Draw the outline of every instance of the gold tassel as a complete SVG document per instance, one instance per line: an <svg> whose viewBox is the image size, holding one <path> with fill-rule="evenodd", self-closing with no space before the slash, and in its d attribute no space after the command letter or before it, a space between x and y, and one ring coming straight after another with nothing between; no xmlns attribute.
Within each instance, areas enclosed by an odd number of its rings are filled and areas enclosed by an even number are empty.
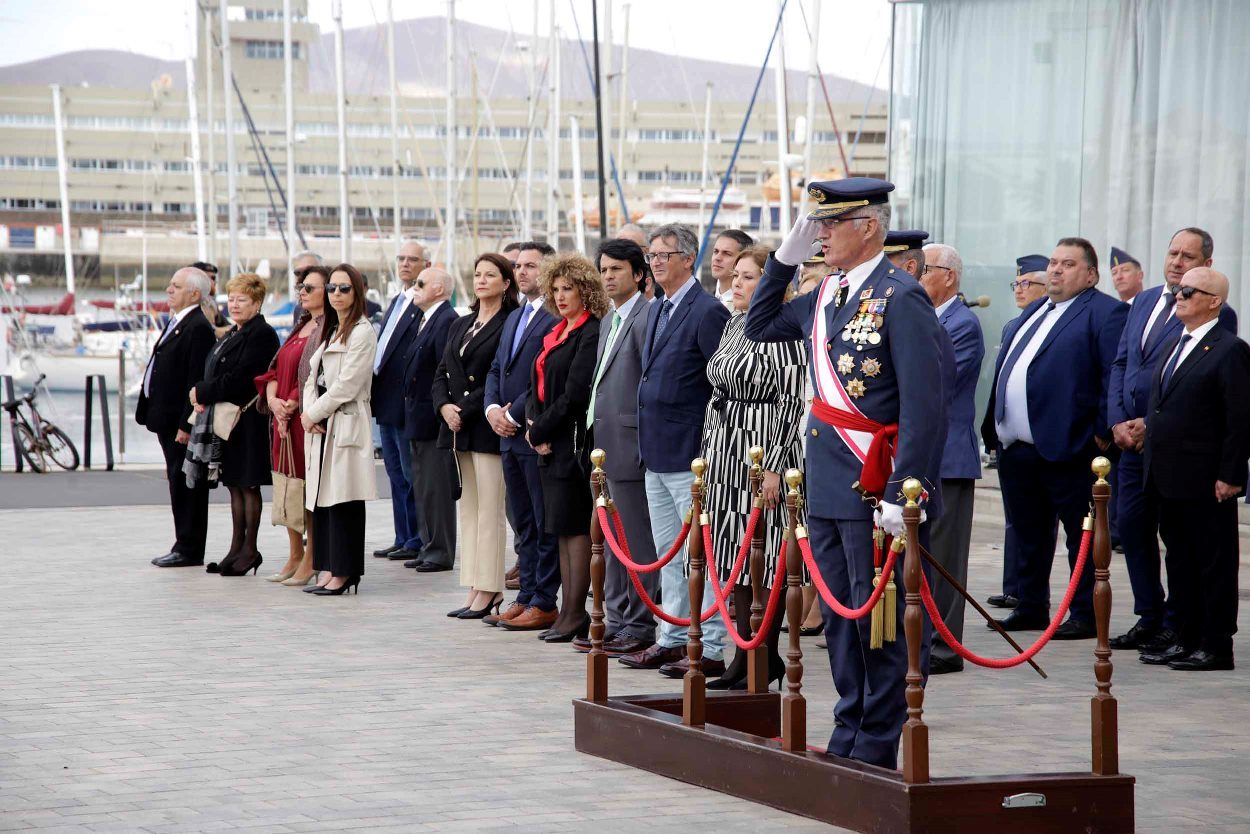
<svg viewBox="0 0 1250 834"><path fill-rule="evenodd" d="M902 569L902 558L905 547L905 539L901 536L892 539L890 548L896 555L895 562L888 585L883 595L885 609L887 613L884 625L884 639L892 642L897 639L897 586L895 579Z"/></svg>
<svg viewBox="0 0 1250 834"><path fill-rule="evenodd" d="M884 611L883 603L885 594L877 600L870 614L870 649L879 649L883 647L884 625L883 617ZM876 574L872 582L874 590L879 586L882 578L881 568L876 568Z"/></svg>

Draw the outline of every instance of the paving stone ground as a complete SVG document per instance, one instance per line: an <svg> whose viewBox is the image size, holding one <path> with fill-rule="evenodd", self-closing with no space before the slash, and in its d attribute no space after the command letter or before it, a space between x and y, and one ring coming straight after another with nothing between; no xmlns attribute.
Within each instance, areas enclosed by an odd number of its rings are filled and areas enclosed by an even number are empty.
<svg viewBox="0 0 1250 834"><path fill-rule="evenodd" d="M0 830L174 832L427 831L496 830L627 832L689 828L718 832L834 829L805 819L574 752L570 701L582 692L584 661L568 648L442 616L463 602L456 573L417 575L395 563L370 558L359 597L317 598L251 577L222 578L194 569L155 569L147 563L169 543L169 511L151 506L0 510L0 561L5 567L0 626ZM1137 830L1144 832L1250 832L1250 680L1244 668L1230 673L1186 674L1137 664L1135 653L1117 653L1113 690L1120 703L1122 769L1137 776ZM1093 693L1092 642L1053 643L1038 658L1051 677L1044 682L1026 667L1008 671L973 670L932 679L925 701L934 775L1083 770L1089 767L1089 698ZM994 493L979 499L970 584L979 598L997 590L1001 525ZM833 697L826 656L805 638L811 740L828 738ZM611 663L610 686L614 693L678 691L678 683ZM281 529L262 529L263 575L279 568L286 548ZM390 541L390 507L379 501L368 506L370 546ZM1126 577L1116 558L1114 632L1132 624ZM1007 654L1009 650L970 615L968 643L982 653ZM228 511L211 508L210 554L223 551L228 537Z"/></svg>

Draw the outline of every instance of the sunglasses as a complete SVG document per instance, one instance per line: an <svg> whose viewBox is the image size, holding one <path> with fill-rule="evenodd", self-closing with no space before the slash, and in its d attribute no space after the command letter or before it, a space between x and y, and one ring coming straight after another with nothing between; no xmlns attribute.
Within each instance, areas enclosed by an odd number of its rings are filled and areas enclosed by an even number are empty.
<svg viewBox="0 0 1250 834"><path fill-rule="evenodd" d="M418 289L425 289L425 283L423 279L419 279L415 282Z"/></svg>
<svg viewBox="0 0 1250 834"><path fill-rule="evenodd" d="M352 292L352 288L351 284L335 284L331 283L326 285L326 292L332 294L348 294Z"/></svg>
<svg viewBox="0 0 1250 834"><path fill-rule="evenodd" d="M318 289L318 285L308 285L302 282L296 284L295 287L297 293L311 293Z"/></svg>
<svg viewBox="0 0 1250 834"><path fill-rule="evenodd" d="M1193 286L1178 286L1174 291L1174 295L1186 300L1190 300L1195 293L1199 293L1214 297L1217 295Z"/></svg>

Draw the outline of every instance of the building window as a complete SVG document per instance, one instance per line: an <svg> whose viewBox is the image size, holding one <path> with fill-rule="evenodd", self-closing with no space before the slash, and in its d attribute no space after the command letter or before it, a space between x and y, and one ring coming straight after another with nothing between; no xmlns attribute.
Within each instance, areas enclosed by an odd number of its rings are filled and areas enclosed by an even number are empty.
<svg viewBox="0 0 1250 834"><path fill-rule="evenodd" d="M248 59L275 60L282 60L284 56L284 45L282 41L268 40L246 40L245 45L245 54ZM298 61L301 57L300 42L293 42L293 58Z"/></svg>

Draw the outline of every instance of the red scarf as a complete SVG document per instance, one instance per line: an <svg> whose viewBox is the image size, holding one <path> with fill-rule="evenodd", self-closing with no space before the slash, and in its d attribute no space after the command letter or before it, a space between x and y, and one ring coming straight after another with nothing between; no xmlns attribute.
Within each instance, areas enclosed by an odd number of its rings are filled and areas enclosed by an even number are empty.
<svg viewBox="0 0 1250 834"><path fill-rule="evenodd" d="M566 318L562 318L543 339L543 349L535 361L536 385L539 402L545 403L545 392L544 371L545 361L548 355L562 340L562 336L567 329L570 334L585 324L590 319L590 313L585 309L571 326Z"/></svg>

